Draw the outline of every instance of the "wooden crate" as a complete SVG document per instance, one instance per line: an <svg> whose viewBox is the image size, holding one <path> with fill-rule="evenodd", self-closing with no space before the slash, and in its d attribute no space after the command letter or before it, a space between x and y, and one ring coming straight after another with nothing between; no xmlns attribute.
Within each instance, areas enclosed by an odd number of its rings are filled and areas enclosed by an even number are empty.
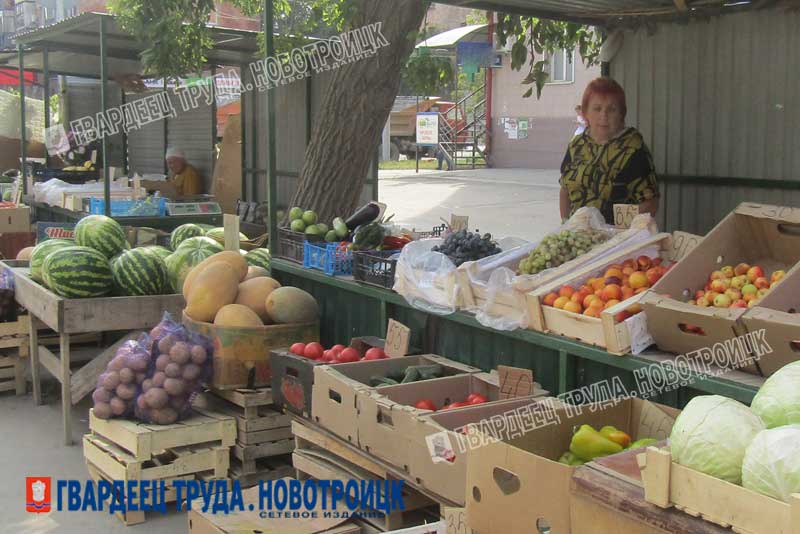
<svg viewBox="0 0 800 534"><path fill-rule="evenodd" d="M335 438L331 438L295 420L292 426L296 441L296 448L292 456L292 462L300 480L311 478L322 480L389 480L395 478L391 473L362 453L349 447ZM362 519L383 531L391 531L421 524L425 521L438 521L440 504L419 492L409 485L405 483L403 496L404 510L397 510L389 514L373 514Z"/></svg>
<svg viewBox="0 0 800 534"><path fill-rule="evenodd" d="M704 474L673 462L669 449L649 448L637 457L642 474L646 500L662 508L674 507L694 517L699 517L742 534L800 534L800 494L793 494L790 503L783 502L719 479Z"/></svg>
<svg viewBox="0 0 800 534"><path fill-rule="evenodd" d="M0 323L0 348L19 348L20 356L27 357L29 352L29 336L30 320L28 315L20 315L16 321Z"/></svg>
<svg viewBox="0 0 800 534"><path fill-rule="evenodd" d="M231 459L229 474L230 479L239 481L242 488L247 488L253 486L258 485L261 480L274 480L287 477L294 477L295 471L291 463L291 455L285 455L258 459L253 461L253 465L247 466L252 470L249 472L245 469L245 465L235 458Z"/></svg>
<svg viewBox="0 0 800 534"><path fill-rule="evenodd" d="M26 385L24 373L24 366L22 358L18 355L10 355L6 356L0 355L0 392L10 391L14 391L17 396L26 394Z"/></svg>

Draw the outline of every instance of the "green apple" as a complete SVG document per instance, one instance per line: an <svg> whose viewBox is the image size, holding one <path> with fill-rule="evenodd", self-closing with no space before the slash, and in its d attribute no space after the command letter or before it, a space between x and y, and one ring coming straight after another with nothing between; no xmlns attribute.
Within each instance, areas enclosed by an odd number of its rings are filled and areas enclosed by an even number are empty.
<svg viewBox="0 0 800 534"><path fill-rule="evenodd" d="M312 225L316 223L317 221L317 215L314 211L308 210L302 214L302 220L308 225Z"/></svg>
<svg viewBox="0 0 800 534"><path fill-rule="evenodd" d="M293 220L298 220L302 218L304 213L303 209L299 207L292 207L289 213L290 220L295 221Z"/></svg>

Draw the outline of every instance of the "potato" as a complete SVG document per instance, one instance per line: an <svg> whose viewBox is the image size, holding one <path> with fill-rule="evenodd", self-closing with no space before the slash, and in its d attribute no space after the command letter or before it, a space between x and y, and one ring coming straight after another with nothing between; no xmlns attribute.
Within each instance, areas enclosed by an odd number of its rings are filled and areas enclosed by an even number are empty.
<svg viewBox="0 0 800 534"><path fill-rule="evenodd" d="M152 383L152 379L146 379L141 383L142 391L146 392L153 387Z"/></svg>
<svg viewBox="0 0 800 534"><path fill-rule="evenodd" d="M122 399L118 397L113 397L109 403L111 410L112 414L119 416L124 414L127 409L127 403Z"/></svg>
<svg viewBox="0 0 800 534"><path fill-rule="evenodd" d="M149 366L149 359L147 354L141 353L133 356L127 359L127 364L133 371L137 373L141 373L146 372Z"/></svg>
<svg viewBox="0 0 800 534"><path fill-rule="evenodd" d="M161 354L165 354L169 353L172 347L175 343L177 341L174 335L168 334L162 338L158 343L158 349Z"/></svg>
<svg viewBox="0 0 800 534"><path fill-rule="evenodd" d="M165 390L161 388L152 388L143 396L147 404L150 408L156 409L160 409L164 407L168 403L169 398Z"/></svg>
<svg viewBox="0 0 800 534"><path fill-rule="evenodd" d="M102 379L102 383L105 388L110 391L115 390L120 383L120 378L118 372L114 371L108 371Z"/></svg>
<svg viewBox="0 0 800 534"><path fill-rule="evenodd" d="M116 393L118 397L126 401L134 399L136 395L137 391L136 385L128 383L120 383L116 389Z"/></svg>
<svg viewBox="0 0 800 534"><path fill-rule="evenodd" d="M154 422L158 424L171 424L176 422L178 417L177 413L174 409L169 407L166 407L160 410L154 410L151 412Z"/></svg>
<svg viewBox="0 0 800 534"><path fill-rule="evenodd" d="M152 386L155 387L163 387L166 377L166 375L162 372L156 372L153 377L152 380Z"/></svg>
<svg viewBox="0 0 800 534"><path fill-rule="evenodd" d="M196 345L191 348L191 359L194 364L201 365L205 363L207 358L207 352L203 346L199 345Z"/></svg>
<svg viewBox="0 0 800 534"><path fill-rule="evenodd" d="M181 366L171 361L164 370L165 376L172 378L177 378L181 376Z"/></svg>
<svg viewBox="0 0 800 534"><path fill-rule="evenodd" d="M170 362L170 357L168 353L164 353L166 354L162 354L157 358L155 366L158 371L164 371L167 366Z"/></svg>
<svg viewBox="0 0 800 534"><path fill-rule="evenodd" d="M108 363L107 369L111 371L119 371L126 366L126 358L120 356L116 356Z"/></svg>
<svg viewBox="0 0 800 534"><path fill-rule="evenodd" d="M136 405L137 403L137 408L142 412L146 412L149 408L145 398L145 395L141 395L137 398Z"/></svg>
<svg viewBox="0 0 800 534"><path fill-rule="evenodd" d="M98 388L92 393L92 398L95 404L103 403L107 404L111 400L112 396L111 392L103 388Z"/></svg>
<svg viewBox="0 0 800 534"><path fill-rule="evenodd" d="M167 378L164 382L164 388L169 395L176 396L182 395L186 389L183 381L179 379L175 378Z"/></svg>
<svg viewBox="0 0 800 534"><path fill-rule="evenodd" d="M135 380L137 384L142 384L146 378L146 373L142 372L138 372L135 376Z"/></svg>
<svg viewBox="0 0 800 534"><path fill-rule="evenodd" d="M122 384L129 384L134 381L135 377L135 373L129 368L126 367L119 370L119 379Z"/></svg>
<svg viewBox="0 0 800 534"><path fill-rule="evenodd" d="M108 403L104 402L97 402L94 406L93 411L95 416L102 419L110 419L112 415L112 411L111 407Z"/></svg>
<svg viewBox="0 0 800 534"><path fill-rule="evenodd" d="M176 396L174 397L170 397L169 404L172 408L176 410L179 414L185 409L187 405L187 401L184 397L180 396Z"/></svg>
<svg viewBox="0 0 800 534"><path fill-rule="evenodd" d="M200 375L202 371L200 367L192 363L189 363L184 367L182 375L183 379L189 382L196 380Z"/></svg>
<svg viewBox="0 0 800 534"><path fill-rule="evenodd" d="M188 343L183 342L179 342L174 345L170 351L170 356L172 361L178 364L183 364L189 361L190 357L190 347Z"/></svg>

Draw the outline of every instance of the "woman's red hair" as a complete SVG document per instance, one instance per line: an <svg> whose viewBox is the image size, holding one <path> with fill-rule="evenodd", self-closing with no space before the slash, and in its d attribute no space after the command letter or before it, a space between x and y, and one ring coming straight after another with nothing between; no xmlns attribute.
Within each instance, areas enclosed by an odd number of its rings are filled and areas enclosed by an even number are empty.
<svg viewBox="0 0 800 534"><path fill-rule="evenodd" d="M613 79L606 77L600 77L590 82L587 86L583 94L582 101L582 113L586 114L591 97L596 95L601 96L607 96L615 99L624 119L627 113L625 92L622 87Z"/></svg>

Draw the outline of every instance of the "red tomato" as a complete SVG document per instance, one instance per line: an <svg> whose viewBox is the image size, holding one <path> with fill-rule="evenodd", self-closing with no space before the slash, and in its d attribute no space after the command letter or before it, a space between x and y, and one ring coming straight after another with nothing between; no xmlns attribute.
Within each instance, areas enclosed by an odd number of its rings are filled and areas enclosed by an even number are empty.
<svg viewBox="0 0 800 534"><path fill-rule="evenodd" d="M469 403L465 402L454 402L442 408L442 410L447 410L469 406Z"/></svg>
<svg viewBox="0 0 800 534"><path fill-rule="evenodd" d="M417 401L414 406L418 409L425 410L436 411L436 406L431 400L427 399Z"/></svg>
<svg viewBox="0 0 800 534"><path fill-rule="evenodd" d="M360 360L360 355L356 349L350 348L345 348L336 358L338 363L347 363L356 362Z"/></svg>
<svg viewBox="0 0 800 534"><path fill-rule="evenodd" d="M306 345L304 353L305 357L310 359L317 360L323 357L324 352L324 348L319 342L313 342Z"/></svg>
<svg viewBox="0 0 800 534"><path fill-rule="evenodd" d="M488 400L485 396L477 393L473 393L468 396L467 400L467 404L473 405L475 404L479 404L487 402Z"/></svg>
<svg viewBox="0 0 800 534"><path fill-rule="evenodd" d="M332 353L336 354L340 354L346 347L344 345L338 344L336 345L335 345L330 349Z"/></svg>
<svg viewBox="0 0 800 534"><path fill-rule="evenodd" d="M295 344L291 345L290 352L293 354L300 356L304 356L306 345L303 343L293 343Z"/></svg>
<svg viewBox="0 0 800 534"><path fill-rule="evenodd" d="M364 359L367 360L377 360L387 358L383 350L377 347L373 347L366 351Z"/></svg>
<svg viewBox="0 0 800 534"><path fill-rule="evenodd" d="M332 354L330 350L327 351L324 351L322 358L320 358L319 362L330 363L337 363L335 354Z"/></svg>

